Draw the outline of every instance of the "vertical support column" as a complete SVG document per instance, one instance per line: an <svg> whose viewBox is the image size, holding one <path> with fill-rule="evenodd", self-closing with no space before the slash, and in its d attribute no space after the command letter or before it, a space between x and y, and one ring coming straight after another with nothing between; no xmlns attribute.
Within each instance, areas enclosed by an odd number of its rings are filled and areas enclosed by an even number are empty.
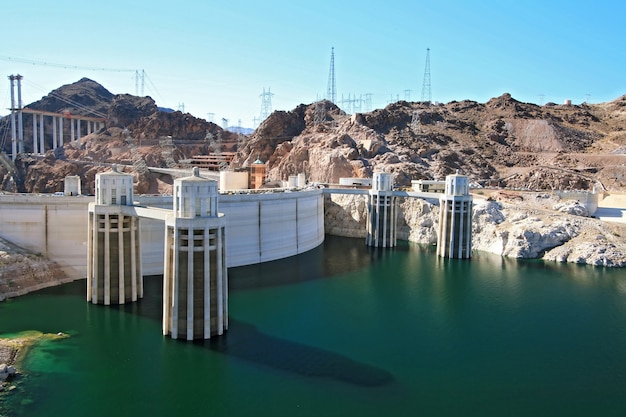
<svg viewBox="0 0 626 417"><path fill-rule="evenodd" d="M11 129L12 151L12 160L15 161L17 154L17 141L16 118L15 91L15 76L9 76L10 82L10 93L11 109L10 117Z"/></svg>
<svg viewBox="0 0 626 417"><path fill-rule="evenodd" d="M217 286L216 284L217 306L217 310L218 314L217 321L217 334L222 336L224 327L224 297L223 293L224 291L222 277L223 279L222 269L218 267L216 274ZM214 229L214 233L219 234L223 227L219 227L216 229ZM221 254L219 253L217 253L218 260Z"/></svg>
<svg viewBox="0 0 626 417"><path fill-rule="evenodd" d="M87 301L90 302L93 300L92 295L93 289L92 289L94 281L93 279L95 266L94 261L94 227L97 227L95 218L97 217L91 207L88 214L88 252L87 256L88 260L87 277Z"/></svg>
<svg viewBox="0 0 626 417"><path fill-rule="evenodd" d="M44 128L44 115L42 114L40 115L39 128L40 128L39 139L40 144L39 149L40 154L44 154L45 153L45 149Z"/></svg>
<svg viewBox="0 0 626 417"><path fill-rule="evenodd" d="M211 316L210 312L211 308L211 298L210 275L211 268L210 255L210 251L205 249L204 254L204 266L205 276L203 289L204 293L203 295L204 305L204 318L203 316L204 327L203 334L205 339L210 338L211 334ZM210 248L210 230L205 227L203 235L203 248Z"/></svg>
<svg viewBox="0 0 626 417"><path fill-rule="evenodd" d="M57 140L58 142L57 133L57 122L56 117L53 116L52 119L52 133L53 137L52 142L52 148L53 150L57 148Z"/></svg>
<svg viewBox="0 0 626 417"><path fill-rule="evenodd" d="M24 143L23 120L22 108L21 87L21 81L23 77L18 74L16 80L17 78L17 88L18 98L17 102L18 108L18 142L19 140L18 147L18 152L23 154L24 150Z"/></svg>
<svg viewBox="0 0 626 417"><path fill-rule="evenodd" d="M178 228L174 226L174 237L173 254L172 254L174 262L172 270L172 279L173 281L172 285L171 318L171 332L172 338L176 339L178 334L178 315L179 293L179 282L178 278L179 272L179 257L178 257L180 249L180 234Z"/></svg>
<svg viewBox="0 0 626 417"><path fill-rule="evenodd" d="M79 149L81 145L81 121L80 119L76 119L77 127L77 131L76 133L77 137L76 139L77 143Z"/></svg>
<svg viewBox="0 0 626 417"><path fill-rule="evenodd" d="M118 297L117 304L125 304L125 285L126 281L125 260L125 252L124 227L125 217L122 213L118 214L117 233L118 237L117 241L118 249L117 247L118 257ZM73 126L72 120L69 121Z"/></svg>
<svg viewBox="0 0 626 417"><path fill-rule="evenodd" d="M58 141L58 145L59 147L63 147L63 117L58 117L59 127L58 125L59 130Z"/></svg>
<svg viewBox="0 0 626 417"><path fill-rule="evenodd" d="M75 119L69 118L70 128L70 144L74 144L75 142Z"/></svg>
<svg viewBox="0 0 626 417"><path fill-rule="evenodd" d="M32 114L33 122L33 154L39 154L38 150L37 131L37 116L36 114Z"/></svg>
<svg viewBox="0 0 626 417"><path fill-rule="evenodd" d="M223 328L219 334L221 335L224 330L228 330L228 287L228 270L226 266L226 238L225 227L220 227L217 231L218 236L217 245L217 251L218 249L217 258L218 278L222 284L222 300L224 315L223 324Z"/></svg>
<svg viewBox="0 0 626 417"><path fill-rule="evenodd" d="M172 287L172 279L174 268L174 264L172 255L174 254L174 243L173 239L174 229L169 227L166 223L165 230L165 238L164 263L163 286L163 304L162 308L163 310L162 331L163 335L167 335L171 330L171 315Z"/></svg>
<svg viewBox="0 0 626 417"><path fill-rule="evenodd" d="M104 267L104 274L103 278L104 284L104 305L110 305L110 283L111 279L110 256L110 216L107 212L104 216L104 260L105 258Z"/></svg>
<svg viewBox="0 0 626 417"><path fill-rule="evenodd" d="M138 229L138 222L134 216L130 218L130 242L131 264L131 301L137 301L139 288L138 290L137 264L136 241L136 229Z"/></svg>
<svg viewBox="0 0 626 417"><path fill-rule="evenodd" d="M187 231L188 235L187 244L187 292L186 296L187 300L186 322L187 326L186 331L186 336L187 340L193 340L194 316L194 275L195 277L194 264L195 230L196 229L190 228Z"/></svg>

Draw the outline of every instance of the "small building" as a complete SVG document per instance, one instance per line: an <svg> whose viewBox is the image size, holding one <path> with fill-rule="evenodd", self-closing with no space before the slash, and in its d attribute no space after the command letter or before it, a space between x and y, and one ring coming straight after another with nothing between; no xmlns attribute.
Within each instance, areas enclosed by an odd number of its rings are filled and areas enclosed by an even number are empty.
<svg viewBox="0 0 626 417"><path fill-rule="evenodd" d="M347 177L343 177L339 179L339 184L340 186L363 187L371 187L372 185L372 178L365 178Z"/></svg>
<svg viewBox="0 0 626 417"><path fill-rule="evenodd" d="M249 178L249 189L259 189L265 182L267 175L267 165L258 158L250 165L249 169L250 173Z"/></svg>
<svg viewBox="0 0 626 417"><path fill-rule="evenodd" d="M248 189L249 185L249 172L246 170L233 171L229 170L220 171L219 189L223 192L227 191Z"/></svg>
<svg viewBox="0 0 626 417"><path fill-rule="evenodd" d="M419 192L442 193L445 191L445 181L435 180L412 180L411 182L413 191Z"/></svg>

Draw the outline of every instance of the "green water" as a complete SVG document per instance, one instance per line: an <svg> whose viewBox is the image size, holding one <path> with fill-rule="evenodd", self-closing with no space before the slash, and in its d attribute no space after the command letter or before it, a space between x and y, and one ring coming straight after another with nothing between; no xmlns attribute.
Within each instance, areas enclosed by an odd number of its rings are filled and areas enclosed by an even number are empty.
<svg viewBox="0 0 626 417"><path fill-rule="evenodd" d="M31 352L15 390L2 396L0 416L77 416L477 416L626 416L626 271L529 261L521 262L478 253L471 261L440 260L431 249L405 243L394 250L371 250L360 240L328 237L323 247L287 260L230 270L230 328L226 336L196 343L172 340L161 335L161 277L146 277L146 295L141 302L117 308L87 304L84 280L30 294L0 305L0 335L32 329L50 333L67 332L71 337L42 344Z"/></svg>

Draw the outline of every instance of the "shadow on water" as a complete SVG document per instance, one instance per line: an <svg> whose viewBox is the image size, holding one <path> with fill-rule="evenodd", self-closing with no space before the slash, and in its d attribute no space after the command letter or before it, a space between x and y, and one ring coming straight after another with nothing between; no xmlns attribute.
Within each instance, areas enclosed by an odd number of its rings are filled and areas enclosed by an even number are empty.
<svg viewBox="0 0 626 417"><path fill-rule="evenodd" d="M241 321L230 321L229 330L225 335L204 341L196 341L195 344L217 352L265 366L299 375L305 377L321 377L360 386L373 387L385 385L393 381L393 375L385 370L355 361L345 356L326 350L317 348L271 336L258 331L255 327Z"/></svg>
<svg viewBox="0 0 626 417"><path fill-rule="evenodd" d="M320 377L360 386L373 387L389 384L394 380L393 375L386 370L352 360L346 356L326 350L287 340L260 332L253 325L229 318L229 329L224 335L206 340L192 342L178 341L178 343L188 343L239 359L255 363L259 365L307 377ZM162 321L162 277L154 276L144 280L144 298L139 302L122 305L102 306L97 307L116 309L130 314L144 317L157 322Z"/></svg>
<svg viewBox="0 0 626 417"><path fill-rule="evenodd" d="M391 250L402 250L397 248L389 249L373 248L366 246L363 239L363 245L354 245L354 238L346 238L326 235L323 245L301 254L284 259L229 269L229 290L244 290L300 283L311 280L326 278L364 269L377 261Z"/></svg>

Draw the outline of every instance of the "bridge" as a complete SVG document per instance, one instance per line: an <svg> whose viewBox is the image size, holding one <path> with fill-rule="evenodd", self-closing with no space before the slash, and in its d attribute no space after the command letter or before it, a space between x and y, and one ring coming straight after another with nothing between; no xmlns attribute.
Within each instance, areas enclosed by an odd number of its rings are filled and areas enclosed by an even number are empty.
<svg viewBox="0 0 626 417"><path fill-rule="evenodd" d="M17 155L25 152L24 124L23 115L28 114L32 119L32 154L45 154L45 133L46 119L50 119L49 125L52 129L52 137L51 150L63 146L66 132L69 136L68 142L80 146L82 136L87 135L100 129L104 126L106 115L92 110L96 117L77 115L66 112L60 113L31 109L22 107L21 98L21 75L10 75L11 100L10 109L10 125L12 149L11 159L15 161Z"/></svg>

